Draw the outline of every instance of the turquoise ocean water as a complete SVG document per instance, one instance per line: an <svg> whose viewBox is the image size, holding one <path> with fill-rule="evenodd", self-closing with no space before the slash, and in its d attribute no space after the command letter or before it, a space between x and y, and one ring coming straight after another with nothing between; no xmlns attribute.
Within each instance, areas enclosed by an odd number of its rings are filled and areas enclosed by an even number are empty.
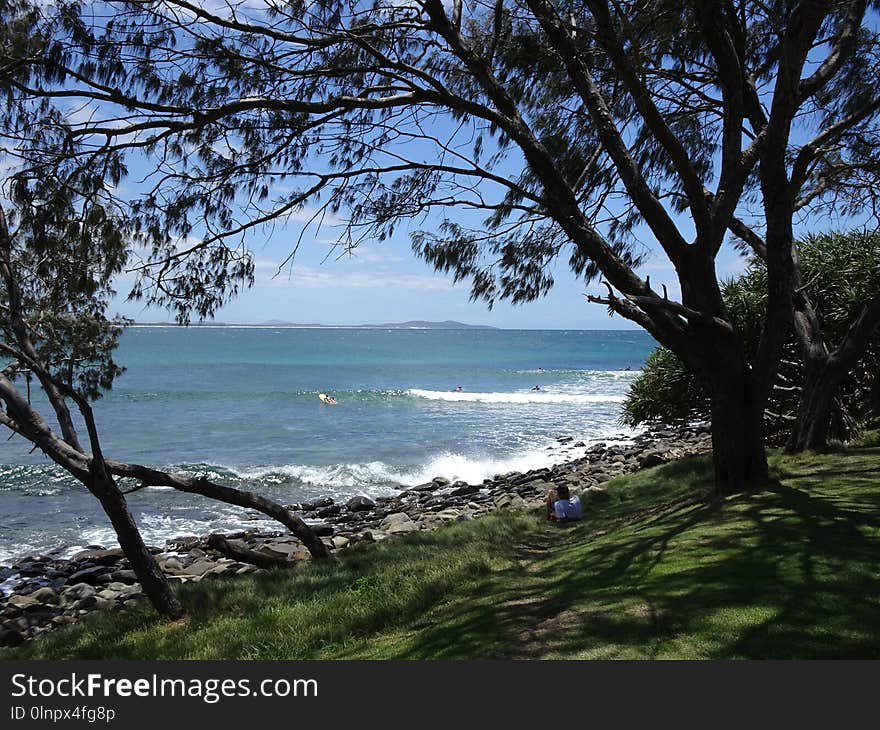
<svg viewBox="0 0 880 730"><path fill-rule="evenodd" d="M381 495L440 475L473 483L498 473L547 465L567 457L555 439L566 434L588 442L627 431L616 422L626 389L655 343L640 331L399 330L202 327L186 329L134 327L124 334L117 359L129 369L95 408L106 454L112 458L196 473L290 503L317 496ZM88 544L116 545L112 533L94 498L17 437L0 443L0 565L18 555L60 549L63 553ZM164 488L133 493L129 502L149 542L160 544L168 537L262 524L259 516ZM316 398L319 391L335 395L339 404L327 407Z"/></svg>

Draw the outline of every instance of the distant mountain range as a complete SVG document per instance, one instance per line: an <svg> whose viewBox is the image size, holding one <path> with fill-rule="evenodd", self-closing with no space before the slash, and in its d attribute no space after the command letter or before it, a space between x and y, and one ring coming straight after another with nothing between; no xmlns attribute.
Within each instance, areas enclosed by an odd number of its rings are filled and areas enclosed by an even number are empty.
<svg viewBox="0 0 880 730"><path fill-rule="evenodd" d="M398 323L369 324L355 325L326 325L314 323L296 323L284 320L272 319L258 324L241 324L218 322L192 323L192 327L221 327L225 326L248 327L279 327L302 328L321 328L336 329L345 328L368 329L432 329L443 330L476 329L491 330L499 328L486 325L474 325L451 320L441 322L416 320ZM157 322L155 323L136 323L136 326L178 326L173 322Z"/></svg>

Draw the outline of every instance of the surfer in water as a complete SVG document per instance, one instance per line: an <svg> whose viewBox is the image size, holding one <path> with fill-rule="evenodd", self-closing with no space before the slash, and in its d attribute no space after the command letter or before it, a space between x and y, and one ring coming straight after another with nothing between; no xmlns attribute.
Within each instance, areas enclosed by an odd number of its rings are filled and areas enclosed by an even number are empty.
<svg viewBox="0 0 880 730"><path fill-rule="evenodd" d="M326 404L331 405L335 405L337 402L335 398L324 393L320 393L318 396L321 401Z"/></svg>
<svg viewBox="0 0 880 730"><path fill-rule="evenodd" d="M463 392L463 389L461 385L460 385L456 387L454 392Z"/></svg>

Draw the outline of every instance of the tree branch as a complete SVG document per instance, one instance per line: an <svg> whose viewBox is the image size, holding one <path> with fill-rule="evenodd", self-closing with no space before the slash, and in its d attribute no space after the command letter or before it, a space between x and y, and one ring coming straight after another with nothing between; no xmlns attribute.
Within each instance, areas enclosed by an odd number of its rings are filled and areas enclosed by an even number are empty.
<svg viewBox="0 0 880 730"><path fill-rule="evenodd" d="M303 519L287 510L281 505L261 495L216 484L204 478L193 478L180 474L172 474L140 465L110 460L106 460L107 467L112 474L119 477L136 479L148 486L167 486L183 492L201 495L212 499L248 509L254 509L278 521L290 530L307 548L315 559L324 560L332 558L329 550Z"/></svg>

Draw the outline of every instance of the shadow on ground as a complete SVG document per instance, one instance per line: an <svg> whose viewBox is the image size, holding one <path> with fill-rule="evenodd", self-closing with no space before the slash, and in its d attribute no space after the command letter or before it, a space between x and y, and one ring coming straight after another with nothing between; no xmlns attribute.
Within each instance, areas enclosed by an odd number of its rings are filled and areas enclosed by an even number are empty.
<svg viewBox="0 0 880 730"><path fill-rule="evenodd" d="M862 464L858 450L823 458L821 468L798 462L781 463L781 480L761 494L736 497L719 506L687 499L646 510L637 519L604 525L601 518L592 519L564 533L549 525L540 538L517 547L518 565L488 577L475 593L435 612L410 638L403 655L413 658L493 656L519 658L552 657L617 658L693 657L698 658L877 658L880 654L880 577L877 558L880 547L880 472Z"/></svg>

